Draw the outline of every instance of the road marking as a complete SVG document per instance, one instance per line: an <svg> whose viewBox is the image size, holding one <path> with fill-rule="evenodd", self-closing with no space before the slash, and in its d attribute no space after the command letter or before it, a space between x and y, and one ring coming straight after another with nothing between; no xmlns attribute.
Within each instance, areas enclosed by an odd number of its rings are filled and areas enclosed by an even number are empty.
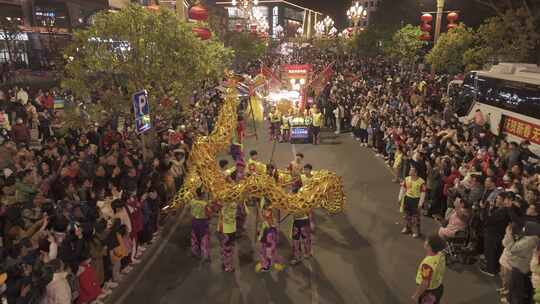
<svg viewBox="0 0 540 304"><path fill-rule="evenodd" d="M172 236L176 231L181 222L181 220L184 216L186 212L187 208L183 208L169 232L165 237L166 238L155 240L161 242L157 250L153 254L149 261L145 264L142 270L126 289L120 297L115 302L115 304L122 304L125 300L129 294L131 294L133 290L137 285L149 269L155 262L168 243Z"/></svg>

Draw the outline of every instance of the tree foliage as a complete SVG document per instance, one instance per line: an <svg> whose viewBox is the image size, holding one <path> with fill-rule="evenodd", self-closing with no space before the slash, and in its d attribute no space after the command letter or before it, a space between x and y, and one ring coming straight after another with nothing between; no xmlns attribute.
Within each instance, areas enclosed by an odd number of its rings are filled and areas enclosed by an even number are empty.
<svg viewBox="0 0 540 304"><path fill-rule="evenodd" d="M419 37L421 36L422 32L418 26L414 26L408 23L406 26L395 32L390 43L385 46L385 53L389 56L395 59L400 60L408 64L413 63L419 58L421 49L428 44L427 42L420 40Z"/></svg>
<svg viewBox="0 0 540 304"><path fill-rule="evenodd" d="M478 69L488 62L531 62L535 60L534 55L540 47L540 34L537 30L534 18L530 16L524 8L516 10L507 10L503 15L494 17L487 20L484 24L480 26L475 35L475 40L476 46L464 53L464 63L468 69Z"/></svg>
<svg viewBox="0 0 540 304"><path fill-rule="evenodd" d="M392 32L387 29L376 27L368 27L366 30L362 31L357 34L353 36L352 47L353 51L359 54L370 57L380 55L383 51L384 45L388 44L392 36Z"/></svg>
<svg viewBox="0 0 540 304"><path fill-rule="evenodd" d="M435 67L435 70L439 72L447 72L452 74L456 74L462 71L464 67L463 60L463 53L472 47L474 42L474 32L471 28L467 28L464 24L460 24L459 26L444 33L440 36L437 42L430 52L426 55L426 61Z"/></svg>
<svg viewBox="0 0 540 304"><path fill-rule="evenodd" d="M226 35L226 45L234 50L235 58L235 62L238 64L244 64L251 61L261 58L265 54L267 47L266 40L260 38L251 33L245 32L228 32Z"/></svg>
<svg viewBox="0 0 540 304"><path fill-rule="evenodd" d="M132 108L130 98L134 92L144 89L148 90L150 106L153 116L158 115L166 120L181 111L180 107L160 105L160 101L164 95L171 96L182 103L207 80L219 79L232 60L232 51L224 47L222 43L214 39L203 41L193 34L192 29L198 25L180 21L171 10L149 11L138 5L131 5L117 13L101 12L95 16L93 25L88 28L76 31L73 36L73 40L65 51L64 56L68 62L65 68L65 77L62 83L63 87L72 91L78 99L84 101L86 114L93 120L103 119L110 115L97 115L101 113L112 114L130 113ZM100 92L98 102L90 102L90 95ZM74 118L73 124L80 123L85 114Z"/></svg>
<svg viewBox="0 0 540 304"><path fill-rule="evenodd" d="M500 16L504 16L508 10L513 11L520 9L523 9L526 14L534 19L540 19L540 1L536 0L476 0L474 1L485 6L491 9L496 12Z"/></svg>

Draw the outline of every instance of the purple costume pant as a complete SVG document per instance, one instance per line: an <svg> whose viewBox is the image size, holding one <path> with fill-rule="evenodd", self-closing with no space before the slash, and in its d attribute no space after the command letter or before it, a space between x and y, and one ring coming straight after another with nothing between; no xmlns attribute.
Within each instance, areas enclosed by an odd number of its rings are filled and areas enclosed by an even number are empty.
<svg viewBox="0 0 540 304"><path fill-rule="evenodd" d="M270 227L271 228L266 228L263 234L261 241L261 252L260 250L261 267L264 269L268 269L275 263L283 263L282 259L277 250L277 240L278 234L276 228Z"/></svg>
<svg viewBox="0 0 540 304"><path fill-rule="evenodd" d="M244 204L237 204L236 223L238 233L243 233L245 229L245 224L247 216L247 213Z"/></svg>
<svg viewBox="0 0 540 304"><path fill-rule="evenodd" d="M302 257L302 252L306 256L311 256L311 229L309 219L304 219L300 220L295 220L293 224L292 238L293 240L293 252L294 258L299 259Z"/></svg>
<svg viewBox="0 0 540 304"><path fill-rule="evenodd" d="M219 236L221 253L223 269L224 271L229 272L234 271L233 260L234 249L235 243L235 233L220 233Z"/></svg>
<svg viewBox="0 0 540 304"><path fill-rule="evenodd" d="M208 219L193 219L192 222L191 245L191 250L193 255L198 257L209 258L209 224Z"/></svg>

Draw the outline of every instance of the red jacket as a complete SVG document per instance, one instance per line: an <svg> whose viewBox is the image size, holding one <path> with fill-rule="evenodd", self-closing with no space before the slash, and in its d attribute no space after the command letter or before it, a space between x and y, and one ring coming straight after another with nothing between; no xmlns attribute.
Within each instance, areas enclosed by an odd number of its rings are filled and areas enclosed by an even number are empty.
<svg viewBox="0 0 540 304"><path fill-rule="evenodd" d="M13 138L16 143L29 142L31 138L30 131L25 125L21 124L15 124L12 128L12 134Z"/></svg>
<svg viewBox="0 0 540 304"><path fill-rule="evenodd" d="M129 208L127 208L128 212L131 222L132 227L130 236L133 238L137 237L138 233L142 231L143 230L144 220L142 210L142 206L141 202L137 199L130 199L127 203Z"/></svg>
<svg viewBox="0 0 540 304"><path fill-rule="evenodd" d="M53 97L49 95L50 96L42 96L42 97L40 101L43 107L47 109L53 109L54 107L54 99Z"/></svg>
<svg viewBox="0 0 540 304"><path fill-rule="evenodd" d="M90 264L84 262L80 265L84 270L79 276L79 289L80 295L79 295L77 303L89 303L97 299L101 292L102 291L99 282L98 282L95 270L92 268Z"/></svg>
<svg viewBox="0 0 540 304"><path fill-rule="evenodd" d="M453 187L454 183L455 180L461 176L460 172L457 170L456 170L452 172L447 177L443 177L443 184L444 182L443 192L444 196L447 196L448 194L448 189L452 187Z"/></svg>

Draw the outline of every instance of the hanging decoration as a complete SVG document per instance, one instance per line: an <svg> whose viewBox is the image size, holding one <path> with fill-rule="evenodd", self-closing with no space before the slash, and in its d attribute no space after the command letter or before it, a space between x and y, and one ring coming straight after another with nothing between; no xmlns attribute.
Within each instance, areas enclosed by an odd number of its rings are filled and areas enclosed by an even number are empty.
<svg viewBox="0 0 540 304"><path fill-rule="evenodd" d="M421 21L422 23L420 27L421 31L423 32L419 39L423 41L428 41L432 40L431 32L432 28L432 25L430 24L433 20L433 16L428 13L426 13L421 16Z"/></svg>

